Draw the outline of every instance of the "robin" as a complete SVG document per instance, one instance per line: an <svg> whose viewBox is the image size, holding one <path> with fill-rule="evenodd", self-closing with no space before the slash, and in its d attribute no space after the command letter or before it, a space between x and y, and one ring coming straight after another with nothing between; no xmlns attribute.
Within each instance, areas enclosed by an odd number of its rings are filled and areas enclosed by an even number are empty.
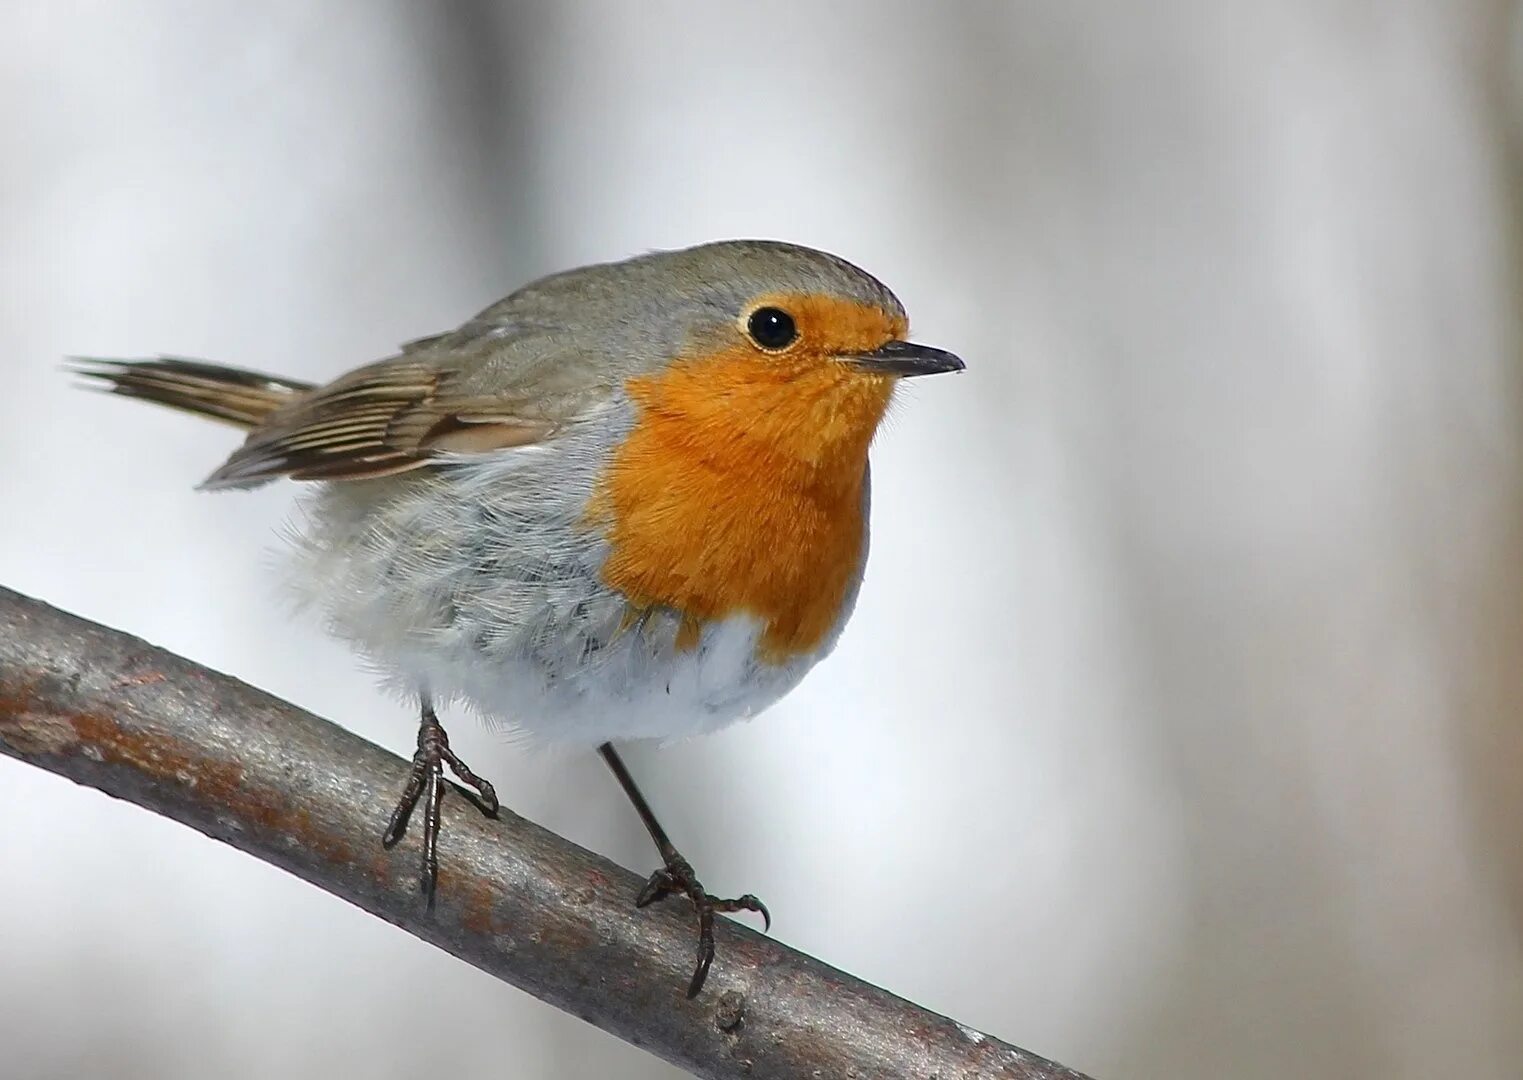
<svg viewBox="0 0 1523 1080"><path fill-rule="evenodd" d="M725 900L709 894L663 830L613 744L711 732L769 707L832 649L853 608L868 551L869 445L901 378L963 369L956 355L908 341L905 309L879 280L833 254L773 241L728 241L571 270L528 284L452 331L406 344L398 354L319 385L185 359L76 360L75 369L112 391L223 421L248 432L243 444L200 485L211 490L253 488L280 477L312 482L288 567L297 591L395 686L420 703L420 722L410 775L381 840L388 849L402 840L416 805L423 803L421 890L433 907L446 765L489 816L499 807L496 792L452 751L435 705L458 700L486 717L548 741L597 748L642 819L664 861L634 901L640 907L673 895L687 898L698 919L698 958L687 996L699 994L714 956L714 913L768 910L752 894Z"/></svg>

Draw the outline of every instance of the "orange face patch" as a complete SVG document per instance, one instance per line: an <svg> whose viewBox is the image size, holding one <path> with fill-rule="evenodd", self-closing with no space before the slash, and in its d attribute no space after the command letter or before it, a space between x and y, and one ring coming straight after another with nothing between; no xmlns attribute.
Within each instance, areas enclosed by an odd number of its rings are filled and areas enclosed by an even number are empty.
<svg viewBox="0 0 1523 1080"><path fill-rule="evenodd" d="M772 355L746 339L743 318L733 339L677 359L662 372L630 380L626 387L638 411L636 424L604 475L590 516L608 535L612 548L601 576L637 607L666 606L697 622L746 612L763 621L762 657L775 663L818 647L835 624L862 559L862 502L868 447L890 400L894 379L854 369L836 357L869 351L906 333L903 319L875 308L825 296L778 295L758 298L754 306L777 306L793 316L799 332L795 344Z"/></svg>
<svg viewBox="0 0 1523 1080"><path fill-rule="evenodd" d="M739 320L742 326L750 312L766 307L777 307L792 316L799 330L799 342L782 353L787 354L799 353L806 359L818 359L870 351L891 340L905 338L908 328L905 318L876 307L821 294L773 293L756 297Z"/></svg>

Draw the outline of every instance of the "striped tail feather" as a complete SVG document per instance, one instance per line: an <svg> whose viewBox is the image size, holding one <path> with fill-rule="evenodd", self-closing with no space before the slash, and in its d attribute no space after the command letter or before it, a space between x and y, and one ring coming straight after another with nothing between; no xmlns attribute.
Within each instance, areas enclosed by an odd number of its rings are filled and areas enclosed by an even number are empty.
<svg viewBox="0 0 1523 1080"><path fill-rule="evenodd" d="M260 426L271 413L314 388L312 384L285 379L258 372L182 358L164 357L133 361L77 357L69 360L68 368L90 380L95 388L111 393L161 404L248 430Z"/></svg>

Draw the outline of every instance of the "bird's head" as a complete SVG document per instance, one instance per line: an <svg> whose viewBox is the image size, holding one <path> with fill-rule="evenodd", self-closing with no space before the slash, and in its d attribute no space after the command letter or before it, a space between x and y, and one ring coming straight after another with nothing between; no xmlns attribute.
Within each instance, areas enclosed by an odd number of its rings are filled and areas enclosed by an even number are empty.
<svg viewBox="0 0 1523 1080"><path fill-rule="evenodd" d="M846 479L860 478L869 445L900 378L962 370L963 362L951 353L907 341L908 321L901 302L876 278L840 258L801 246L765 241L727 241L674 252L662 252L617 265L627 278L616 292L622 299L608 312L626 329L638 324L650 329L639 368L626 386L646 420L667 417L688 448L708 456L746 456L787 469L818 470Z"/></svg>

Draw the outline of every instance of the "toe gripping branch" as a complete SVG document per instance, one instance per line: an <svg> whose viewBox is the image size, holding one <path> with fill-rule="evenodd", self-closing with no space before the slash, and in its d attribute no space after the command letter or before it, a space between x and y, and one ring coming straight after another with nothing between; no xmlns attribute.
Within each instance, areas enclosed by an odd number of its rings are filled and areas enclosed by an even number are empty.
<svg viewBox="0 0 1523 1080"><path fill-rule="evenodd" d="M685 896L693 908L698 920L697 961L687 992L689 1000L702 991L715 955L713 928L715 914L747 911L762 914L765 929L770 930L770 912L755 895L747 894L735 899L721 899L706 892L690 864L673 845L618 754L609 743L599 746L599 751L635 808L661 855L665 866L653 873L636 898L636 907L643 908L675 894Z"/></svg>
<svg viewBox="0 0 1523 1080"><path fill-rule="evenodd" d="M408 779L383 836L383 847L393 848L405 835L413 811L424 796L423 847L419 884L430 911L434 910L438 871L438 840L441 829L441 808L446 787L443 767L447 764L460 782L473 790L458 789L488 817L495 817L500 806L493 785L474 773L450 748L447 732L439 721L427 694L422 699L417 745Z"/></svg>
<svg viewBox="0 0 1523 1080"><path fill-rule="evenodd" d="M441 829L441 808L447 784L444 772L446 765L464 786L459 790L488 817L495 817L500 806L493 786L470 770L450 748L448 736L426 694L421 696L421 710L416 749L407 781L383 836L383 845L390 850L405 836L412 815L421 800L424 805L422 851L419 884L430 911L434 910L438 875L438 842ZM672 896L683 896L692 907L699 925L695 968L686 992L690 1000L701 992L715 957L714 920L717 913L753 912L762 915L766 931L772 923L767 907L752 893L732 899L719 898L705 891L693 868L669 840L617 753L607 743L599 748L650 833L665 864L652 874L634 901L641 909Z"/></svg>
<svg viewBox="0 0 1523 1080"><path fill-rule="evenodd" d="M673 895L682 895L687 898L697 915L699 928L696 965L686 993L687 998L693 999L702 991L715 955L713 927L715 914L745 911L762 914L764 921L764 932L770 930L770 912L754 894L746 894L734 899L721 899L706 892L689 863L672 847L669 852L663 852L667 864L652 874L636 898L636 908L643 908Z"/></svg>

